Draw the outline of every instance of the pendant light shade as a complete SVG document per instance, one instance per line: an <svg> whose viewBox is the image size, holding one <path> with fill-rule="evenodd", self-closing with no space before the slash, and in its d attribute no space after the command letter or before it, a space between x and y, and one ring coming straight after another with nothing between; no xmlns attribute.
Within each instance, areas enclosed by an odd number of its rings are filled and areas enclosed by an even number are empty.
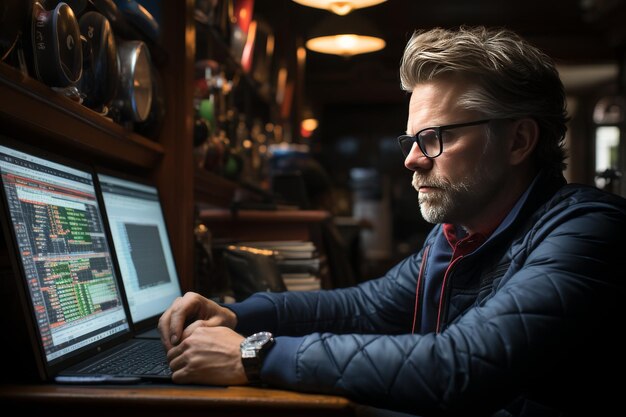
<svg viewBox="0 0 626 417"><path fill-rule="evenodd" d="M310 50L321 53L333 54L347 57L359 54L373 52L383 49L387 45L372 23L363 17L351 14L347 16L342 17L335 15L329 15L318 24L310 33L306 42L305 46Z"/></svg>
<svg viewBox="0 0 626 417"><path fill-rule="evenodd" d="M338 0L292 0L295 2L305 6L328 10L338 15L345 15L354 10L379 4L384 2L387 0L346 0L342 1Z"/></svg>

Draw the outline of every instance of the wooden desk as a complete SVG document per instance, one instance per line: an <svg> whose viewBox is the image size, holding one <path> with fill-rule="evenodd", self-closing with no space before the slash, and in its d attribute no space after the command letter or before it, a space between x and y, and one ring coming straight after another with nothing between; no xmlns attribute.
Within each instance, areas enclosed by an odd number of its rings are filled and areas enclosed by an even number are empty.
<svg viewBox="0 0 626 417"><path fill-rule="evenodd" d="M230 417L245 416L320 416L355 416L354 403L342 397L312 394L304 394L281 390L247 387L215 387L159 385L127 386L96 386L40 385L0 385L0 404L5 408L11 407L18 410L20 415L38 415L72 417L99 417L148 416L152 417L169 416L226 416Z"/></svg>

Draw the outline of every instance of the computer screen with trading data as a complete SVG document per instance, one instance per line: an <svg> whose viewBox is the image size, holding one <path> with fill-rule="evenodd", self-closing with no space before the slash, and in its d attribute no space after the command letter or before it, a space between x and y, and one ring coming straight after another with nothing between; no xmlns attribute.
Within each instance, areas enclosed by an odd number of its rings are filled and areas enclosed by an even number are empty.
<svg viewBox="0 0 626 417"><path fill-rule="evenodd" d="M152 184L133 178L98 172L97 177L112 238L115 253L117 258L131 317L135 325L139 324L141 328L155 325L159 317L171 304L175 298L182 295L170 242L157 188ZM152 323L141 323L148 320Z"/></svg>
<svg viewBox="0 0 626 417"><path fill-rule="evenodd" d="M129 332L129 324L115 273L91 172L79 169L0 144L0 165L1 183L9 227L13 232L14 241L25 282L25 294L30 304L46 360L51 363L123 332Z"/></svg>

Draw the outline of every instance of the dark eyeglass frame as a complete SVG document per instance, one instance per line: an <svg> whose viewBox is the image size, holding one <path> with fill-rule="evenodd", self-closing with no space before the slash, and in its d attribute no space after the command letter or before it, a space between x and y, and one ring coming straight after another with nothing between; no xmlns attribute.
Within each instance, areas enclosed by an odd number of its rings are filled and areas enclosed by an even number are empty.
<svg viewBox="0 0 626 417"><path fill-rule="evenodd" d="M402 135L397 138L398 143L404 156L407 157L413 147L413 143L417 143L418 147L425 156L432 159L436 158L441 155L443 148L442 135L445 130L457 128L466 127L489 123L496 119L483 119L475 121L428 127L420 130L414 135ZM424 131L434 131L439 145L437 153L430 156L426 151L423 140L420 136ZM410 143L410 147L408 147L408 151L405 151L406 143Z"/></svg>

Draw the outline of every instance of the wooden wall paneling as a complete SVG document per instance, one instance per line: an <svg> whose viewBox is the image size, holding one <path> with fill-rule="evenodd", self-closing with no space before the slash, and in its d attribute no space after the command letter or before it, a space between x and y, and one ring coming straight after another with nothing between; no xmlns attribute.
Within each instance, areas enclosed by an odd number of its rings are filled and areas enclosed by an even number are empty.
<svg viewBox="0 0 626 417"><path fill-rule="evenodd" d="M165 95L167 99L165 116L160 139L165 151L163 159L157 170L157 179L163 198L164 211L168 225L172 245L183 290L191 290L193 285L193 269L194 183L194 166L192 149L193 121L193 65L195 53L195 30L193 16L194 0L164 0L162 4L163 25L162 30L162 45L168 53L168 60L161 72L163 80Z"/></svg>

